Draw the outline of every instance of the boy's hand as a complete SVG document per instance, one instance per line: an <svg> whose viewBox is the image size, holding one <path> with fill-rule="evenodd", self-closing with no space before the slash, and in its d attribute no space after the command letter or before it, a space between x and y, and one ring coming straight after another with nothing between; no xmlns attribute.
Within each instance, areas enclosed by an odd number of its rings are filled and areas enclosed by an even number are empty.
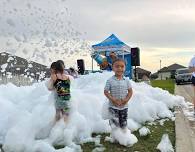
<svg viewBox="0 0 195 152"><path fill-rule="evenodd" d="M125 98L123 99L121 99L121 105L123 106L129 101Z"/></svg>
<svg viewBox="0 0 195 152"><path fill-rule="evenodd" d="M130 99L132 96L133 91L131 87L130 89L129 87L127 96L123 99L121 101L121 105L123 106L128 103Z"/></svg>
<svg viewBox="0 0 195 152"><path fill-rule="evenodd" d="M123 104L122 100L118 99L117 99L113 97L112 96L107 90L104 90L104 93L107 98L116 106L119 107L123 106Z"/></svg>
<svg viewBox="0 0 195 152"><path fill-rule="evenodd" d="M119 99L115 99L113 103L114 103L114 105L121 107L119 106L123 106L122 101Z"/></svg>
<svg viewBox="0 0 195 152"><path fill-rule="evenodd" d="M125 104L126 106L127 101L128 102L126 98L125 99L121 99L118 105L118 106L123 107Z"/></svg>

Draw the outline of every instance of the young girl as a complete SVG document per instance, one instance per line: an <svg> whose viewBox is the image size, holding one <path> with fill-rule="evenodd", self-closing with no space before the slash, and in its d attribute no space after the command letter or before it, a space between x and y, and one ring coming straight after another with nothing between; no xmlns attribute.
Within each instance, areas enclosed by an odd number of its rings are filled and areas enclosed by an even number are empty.
<svg viewBox="0 0 195 152"><path fill-rule="evenodd" d="M71 97L70 90L70 76L66 75L64 69L64 65L60 62L57 61L52 63L50 69L51 73L51 77L49 81L48 89L51 90L55 90L56 94L56 100L55 104L56 110L56 120L57 122L60 118L64 117L64 121L67 121L68 119L69 114L70 110L70 101Z"/></svg>

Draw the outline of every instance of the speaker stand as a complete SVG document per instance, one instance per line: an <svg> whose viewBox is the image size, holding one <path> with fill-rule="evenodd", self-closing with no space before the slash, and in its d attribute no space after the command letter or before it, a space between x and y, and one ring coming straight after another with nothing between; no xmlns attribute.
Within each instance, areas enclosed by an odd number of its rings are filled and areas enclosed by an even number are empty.
<svg viewBox="0 0 195 152"><path fill-rule="evenodd" d="M136 67L135 65L134 74L135 82L139 81L137 79L137 75L136 77L137 74Z"/></svg>

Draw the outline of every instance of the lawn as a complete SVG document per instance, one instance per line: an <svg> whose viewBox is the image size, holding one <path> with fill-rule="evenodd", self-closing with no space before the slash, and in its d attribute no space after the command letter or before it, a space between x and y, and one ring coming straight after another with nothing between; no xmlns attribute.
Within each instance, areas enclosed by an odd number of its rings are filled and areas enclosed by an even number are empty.
<svg viewBox="0 0 195 152"><path fill-rule="evenodd" d="M174 94L175 85L175 81L171 79L167 80L153 80L151 81L151 85L154 87L158 87L168 91L172 94Z"/></svg>
<svg viewBox="0 0 195 152"><path fill-rule="evenodd" d="M170 139L173 146L174 148L175 146L175 129L174 122L170 120L166 121L165 120L164 126L161 126L157 121L157 124L155 125L148 125L147 123L146 128L147 126L150 130L151 132L152 133L144 137L141 137L138 132L138 131L132 133L138 138L138 143L134 144L132 147L128 147L122 146L118 144L114 143L115 144L105 141L104 142L105 136L108 136L108 134L101 134L101 144L105 147L105 151L103 152L133 152L137 151L142 152L158 152L158 150L156 148L159 143L161 140L162 135L166 133L168 134ZM91 151L95 148L95 144L93 143L87 143L82 145L83 152L93 152Z"/></svg>
<svg viewBox="0 0 195 152"><path fill-rule="evenodd" d="M164 123L164 126L162 126L158 123L155 125L149 126L151 125L145 125L150 129L151 133L151 134L145 137L140 137L138 131L132 133L135 134L138 139L138 143L129 148L122 146L118 144L114 144L107 142L104 141L106 135L107 136L109 135L105 134L101 134L101 144L103 144L106 149L105 152L124 152L122 151L129 152L133 152L137 151L142 152L158 152L158 150L156 150L156 148L160 141L163 134L167 133L168 134L172 144L175 149L175 124L173 121L169 120ZM153 87L158 87L168 91L173 94L174 94L175 85L175 81L173 80L153 80L152 79L151 84ZM91 152L95 147L94 143L87 143L81 146L84 152Z"/></svg>

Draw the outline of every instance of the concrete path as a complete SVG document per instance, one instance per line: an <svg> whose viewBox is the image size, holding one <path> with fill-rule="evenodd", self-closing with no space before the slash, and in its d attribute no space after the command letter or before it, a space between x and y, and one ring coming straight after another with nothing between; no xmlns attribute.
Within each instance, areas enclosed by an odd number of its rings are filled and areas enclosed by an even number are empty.
<svg viewBox="0 0 195 152"><path fill-rule="evenodd" d="M176 113L175 128L176 134L176 152L195 152L195 118L193 115L193 106L192 106L187 109L176 108ZM175 88L175 94L178 95L182 96L186 99L185 100L190 102L192 101L193 91L192 86L190 85L176 85Z"/></svg>

